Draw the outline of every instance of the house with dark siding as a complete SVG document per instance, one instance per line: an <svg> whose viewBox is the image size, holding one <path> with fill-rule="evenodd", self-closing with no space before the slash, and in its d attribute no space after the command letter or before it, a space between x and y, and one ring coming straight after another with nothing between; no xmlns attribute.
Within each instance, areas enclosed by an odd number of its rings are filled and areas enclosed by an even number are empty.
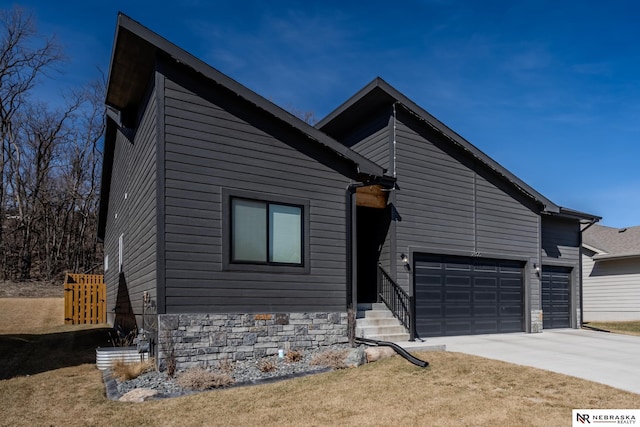
<svg viewBox="0 0 640 427"><path fill-rule="evenodd" d="M229 358L239 359L274 354L280 349L313 347L344 341L353 323L346 313L381 303L404 329L400 339L448 335L513 332L540 332L546 328L580 326L580 266L581 228L600 219L552 203L381 79L374 80L314 127L307 124L124 15L119 15L110 67L106 101L108 107L98 237L104 241L108 320L113 324L148 330L161 360L171 353L183 367Z"/></svg>

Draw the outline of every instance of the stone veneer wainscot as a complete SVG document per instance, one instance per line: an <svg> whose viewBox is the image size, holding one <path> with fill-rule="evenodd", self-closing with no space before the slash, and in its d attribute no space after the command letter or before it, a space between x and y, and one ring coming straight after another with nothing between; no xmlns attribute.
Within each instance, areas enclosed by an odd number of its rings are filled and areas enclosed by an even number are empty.
<svg viewBox="0 0 640 427"><path fill-rule="evenodd" d="M172 351L175 357L177 369L186 369L199 366L203 368L223 359L240 360L276 355L279 349L287 350L292 349L301 350L347 342L347 312L318 313L272 313L250 314L166 314L158 316L158 362L161 369L165 367L166 359Z"/></svg>

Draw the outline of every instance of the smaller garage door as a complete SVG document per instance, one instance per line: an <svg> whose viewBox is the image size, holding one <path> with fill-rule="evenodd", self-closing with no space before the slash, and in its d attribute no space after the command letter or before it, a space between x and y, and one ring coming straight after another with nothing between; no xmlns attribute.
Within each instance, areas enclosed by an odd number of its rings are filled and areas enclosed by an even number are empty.
<svg viewBox="0 0 640 427"><path fill-rule="evenodd" d="M420 337L519 332L524 330L524 321L523 262L436 255L416 255L414 273L416 305L416 329Z"/></svg>
<svg viewBox="0 0 640 427"><path fill-rule="evenodd" d="M543 266L542 279L542 292L543 326L544 329L560 328L566 328L570 327L570 286L571 268Z"/></svg>

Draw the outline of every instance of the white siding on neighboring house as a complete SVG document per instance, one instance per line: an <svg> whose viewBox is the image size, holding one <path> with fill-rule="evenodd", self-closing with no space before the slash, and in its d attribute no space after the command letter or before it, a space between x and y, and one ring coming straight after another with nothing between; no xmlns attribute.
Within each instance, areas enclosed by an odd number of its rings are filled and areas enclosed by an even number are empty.
<svg viewBox="0 0 640 427"><path fill-rule="evenodd" d="M640 321L640 258L593 261L594 252L584 248L582 257L583 273L583 286L584 322L609 321Z"/></svg>

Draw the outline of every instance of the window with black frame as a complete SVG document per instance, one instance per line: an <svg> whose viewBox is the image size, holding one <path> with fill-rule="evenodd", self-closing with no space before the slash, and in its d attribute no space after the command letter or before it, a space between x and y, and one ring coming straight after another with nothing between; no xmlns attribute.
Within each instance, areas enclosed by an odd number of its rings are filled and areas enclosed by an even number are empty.
<svg viewBox="0 0 640 427"><path fill-rule="evenodd" d="M269 202L265 201L232 197L231 202L231 263L290 265L299 266L303 264L303 232L303 206Z"/></svg>

